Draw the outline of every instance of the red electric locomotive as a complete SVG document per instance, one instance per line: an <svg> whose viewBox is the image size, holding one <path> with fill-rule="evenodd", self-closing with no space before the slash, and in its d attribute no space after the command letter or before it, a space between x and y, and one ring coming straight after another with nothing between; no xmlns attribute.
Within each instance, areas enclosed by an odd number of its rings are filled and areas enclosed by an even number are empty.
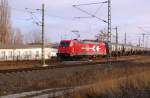
<svg viewBox="0 0 150 98"><path fill-rule="evenodd" d="M86 57L91 57L102 56L107 55L107 44L104 42L100 42L93 40L81 40L81 41L74 39L76 40L62 40L60 43L58 50L57 57L61 59L69 59Z"/></svg>

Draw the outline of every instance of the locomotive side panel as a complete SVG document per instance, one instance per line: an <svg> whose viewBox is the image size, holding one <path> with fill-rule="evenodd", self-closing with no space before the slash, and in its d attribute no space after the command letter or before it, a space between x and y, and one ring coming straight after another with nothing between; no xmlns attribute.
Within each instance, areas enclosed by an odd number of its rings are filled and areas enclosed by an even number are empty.
<svg viewBox="0 0 150 98"><path fill-rule="evenodd" d="M70 40L65 40L61 41L58 51L57 55L60 57L78 57L82 56L80 57L87 56L96 56L107 55L106 48L106 44L102 42L86 41Z"/></svg>
<svg viewBox="0 0 150 98"><path fill-rule="evenodd" d="M89 54L89 56L94 55L106 55L107 53L106 52L106 48L105 43L77 43L79 44L75 47L79 49L75 49L77 50L76 53L78 55L84 55L88 56Z"/></svg>

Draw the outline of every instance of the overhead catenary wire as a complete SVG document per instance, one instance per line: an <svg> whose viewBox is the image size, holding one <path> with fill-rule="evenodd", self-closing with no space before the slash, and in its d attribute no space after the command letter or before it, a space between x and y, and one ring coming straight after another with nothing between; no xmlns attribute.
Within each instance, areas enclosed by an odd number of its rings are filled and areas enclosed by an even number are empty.
<svg viewBox="0 0 150 98"><path fill-rule="evenodd" d="M57 18L63 20L69 20L67 21L71 20L75 20L75 18L73 17L67 17L55 15L51 14L47 12L45 12L45 15L52 18Z"/></svg>
<svg viewBox="0 0 150 98"><path fill-rule="evenodd" d="M13 9L15 11L22 13L29 13L33 15L29 17L31 18L29 19L30 18L25 19L21 19L24 21L29 20L33 20L33 23L37 24L37 23L41 21L38 21L39 19L38 20L35 14L38 14L37 11L32 12L34 11L32 10L39 10L37 9L26 8L24 9L20 9L12 7L11 9ZM66 17L58 15L55 15L48 12L50 11L45 10L45 16L47 16L53 18L60 19L66 21L76 21L77 18L79 19L80 18L93 18L94 17L99 19L101 18L94 16L96 15L89 16L91 17ZM98 11L102 6L100 6L95 12L94 14L96 14ZM105 20L101 19L102 21L107 22ZM30 12L26 11L29 10L30 10Z"/></svg>
<svg viewBox="0 0 150 98"><path fill-rule="evenodd" d="M20 9L12 7L11 6L11 10L18 11L16 12L26 13L26 10L24 9Z"/></svg>
<svg viewBox="0 0 150 98"><path fill-rule="evenodd" d="M81 11L82 12L83 12L92 17L97 18L97 19L102 21L106 23L107 23L107 21L98 17L97 16L86 11L74 5L73 6L73 7Z"/></svg>
<svg viewBox="0 0 150 98"><path fill-rule="evenodd" d="M96 10L94 14L96 15L100 10L103 6L103 2L100 7Z"/></svg>
<svg viewBox="0 0 150 98"><path fill-rule="evenodd" d="M95 15L99 12L103 5L102 3L100 7L98 7L98 8L94 13L93 15ZM75 18L80 19L83 18L81 19L85 18L87 19L90 18L94 18L91 16L87 16L89 17L75 17Z"/></svg>
<svg viewBox="0 0 150 98"><path fill-rule="evenodd" d="M34 18L38 20L37 17L35 16L35 14L38 14L37 12L39 11L35 11L39 9L30 9L30 8L18 9L18 8L14 8L13 6L11 9L15 11L20 12L20 13L29 13L32 14ZM75 18L74 17L64 17L64 16L60 16L60 15L54 15L54 14L49 13L47 10L45 10L45 14L47 16L53 18L61 19L61 20L75 20ZM27 20L27 19L24 19L24 20ZM35 14L32 13L35 13ZM28 10L28 11L27 10ZM30 11L29 10L30 10ZM34 10L34 11L33 11ZM40 13L39 13L40 14Z"/></svg>
<svg viewBox="0 0 150 98"><path fill-rule="evenodd" d="M34 10L36 11L32 11L32 9L28 8L28 12L26 9L25 11L25 7L23 11L23 9L13 8L13 10L14 10L21 13L27 13L28 16L30 16L24 19L19 19L17 18L17 20L22 21L28 22L32 21L34 25L35 24L38 26L40 26L39 23L40 22L39 19L40 21L39 17L36 16L39 16L40 12L39 14L37 9ZM53 18L62 20L67 21L75 21L73 22L78 21L78 20L73 17L66 17L58 15L54 15L49 12L51 11L46 10L45 13L45 17L49 18ZM50 24L50 21L46 21L45 20L46 24ZM63 28L67 29L69 31L72 29L66 28L67 26ZM22 18L22 16L17 16L17 17ZM14 18L16 18L15 16Z"/></svg>
<svg viewBox="0 0 150 98"><path fill-rule="evenodd" d="M33 23L37 24L37 19L38 21L37 17L32 13L36 13L32 11L28 11L25 9L20 9L12 7L11 9L18 12L22 13L26 13L26 14L30 13L31 16L26 18L27 19L20 19L18 20L23 21L32 20L33 22ZM20 17L22 18L21 15Z"/></svg>
<svg viewBox="0 0 150 98"><path fill-rule="evenodd" d="M104 3L108 3L108 1L105 1L103 2L91 3L84 4L72 5L75 6L80 6L91 5L95 5Z"/></svg>

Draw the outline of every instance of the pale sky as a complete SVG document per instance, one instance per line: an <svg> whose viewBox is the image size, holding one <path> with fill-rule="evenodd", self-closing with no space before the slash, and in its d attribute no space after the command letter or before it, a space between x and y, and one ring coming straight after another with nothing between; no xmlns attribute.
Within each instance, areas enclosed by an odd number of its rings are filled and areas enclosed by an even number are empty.
<svg viewBox="0 0 150 98"><path fill-rule="evenodd" d="M89 16L72 7L72 5L88 3L92 3L104 1L106 0L9 0L9 3L12 9L11 10L12 17L13 27L17 27L20 28L26 37L29 36L31 31L40 28L40 27L35 24L31 18L31 14L30 14L24 9L26 8L37 9L41 8L41 4L44 3L46 7L45 18L46 31L45 31L47 39L52 42L58 42L62 39L69 39L77 37L70 31L75 30L76 30L80 31L81 39L93 39L96 34L102 29L107 28L107 25L101 21L94 18L84 19L77 19L73 17L78 17L82 16L85 17ZM136 44L141 33L145 32L139 29L139 27L142 27L146 32L147 30L150 34L150 0L111 0L112 4L112 28L116 26L118 26L119 35L120 39L119 38L120 42L123 42L124 38L123 39L125 31L127 34L127 38L128 42L130 42ZM96 15L97 16L103 19L107 19L107 4L101 4L97 5L83 6L79 7L91 13L95 13L96 10L100 7L102 8L98 10L98 11ZM36 12L34 18L36 21L40 21L41 17L41 16L40 12L32 10ZM146 44L150 44L150 40L144 43ZM115 34L115 30L111 29L113 34ZM147 35L144 39L148 39Z"/></svg>

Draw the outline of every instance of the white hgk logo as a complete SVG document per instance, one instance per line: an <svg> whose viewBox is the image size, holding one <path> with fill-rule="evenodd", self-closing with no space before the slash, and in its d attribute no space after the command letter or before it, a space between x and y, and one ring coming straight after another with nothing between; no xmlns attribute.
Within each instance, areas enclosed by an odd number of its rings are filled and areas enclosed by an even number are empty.
<svg viewBox="0 0 150 98"><path fill-rule="evenodd" d="M88 51L90 50L95 51L93 52L100 51L101 48L98 46L94 46L91 48L89 46L81 48Z"/></svg>

